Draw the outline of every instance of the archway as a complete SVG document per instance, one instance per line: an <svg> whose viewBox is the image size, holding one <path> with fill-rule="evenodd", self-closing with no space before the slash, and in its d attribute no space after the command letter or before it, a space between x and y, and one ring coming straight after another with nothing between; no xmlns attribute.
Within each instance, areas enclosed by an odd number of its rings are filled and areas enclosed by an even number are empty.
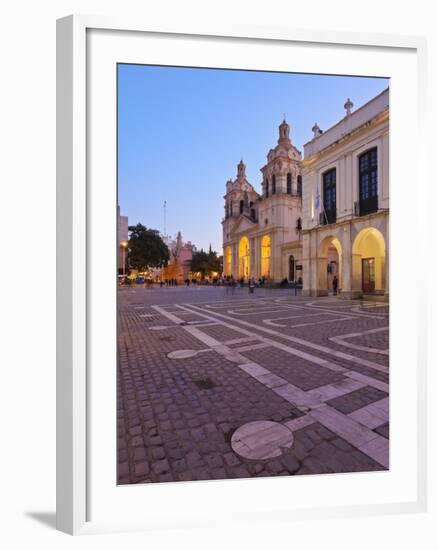
<svg viewBox="0 0 438 550"><path fill-rule="evenodd" d="M353 284L355 289L361 289L363 293L383 293L386 287L385 272L386 249L385 240L381 232L375 228L369 227L360 231L353 242L352 253L352 266Z"/></svg>
<svg viewBox="0 0 438 550"><path fill-rule="evenodd" d="M238 253L239 251L239 278L248 278L250 271L250 251L249 242L248 238L245 236L240 239Z"/></svg>
<svg viewBox="0 0 438 550"><path fill-rule="evenodd" d="M328 236L320 243L318 258L318 295L327 295L333 288L333 282L335 275L338 281L338 290L342 289L342 247L338 238L332 236Z"/></svg>
<svg viewBox="0 0 438 550"><path fill-rule="evenodd" d="M266 235L262 238L261 245L261 276L269 279L270 277L271 250L271 241L270 236Z"/></svg>
<svg viewBox="0 0 438 550"><path fill-rule="evenodd" d="M232 253L231 246L227 246L225 247L225 251L224 258L225 256L224 268L224 272L225 276L231 276L231 271Z"/></svg>

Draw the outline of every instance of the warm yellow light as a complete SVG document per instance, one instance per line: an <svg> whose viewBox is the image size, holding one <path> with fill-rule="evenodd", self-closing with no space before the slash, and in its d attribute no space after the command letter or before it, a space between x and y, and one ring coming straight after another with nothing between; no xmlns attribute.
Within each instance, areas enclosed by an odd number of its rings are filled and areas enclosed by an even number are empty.
<svg viewBox="0 0 438 550"><path fill-rule="evenodd" d="M121 243L120 241L120 247L121 245L124 249L125 248L129 245L128 244L126 241L122 241Z"/></svg>

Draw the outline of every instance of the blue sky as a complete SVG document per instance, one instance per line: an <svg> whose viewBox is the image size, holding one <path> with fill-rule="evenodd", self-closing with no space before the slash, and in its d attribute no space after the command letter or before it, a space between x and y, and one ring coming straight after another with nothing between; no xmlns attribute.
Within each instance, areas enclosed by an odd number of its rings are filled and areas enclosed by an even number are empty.
<svg viewBox="0 0 438 550"><path fill-rule="evenodd" d="M291 126L291 140L300 150L312 136L311 128L316 121L324 131L345 115L343 106L348 96L357 108L387 87L389 83L387 79L204 69L126 65L121 64L118 69L118 199L122 214L128 216L130 226L140 222L148 227L163 231L163 202L167 200L167 234L175 234L180 230L185 240L191 240L197 247L206 249L210 244L221 253L221 220L223 216L223 198L226 180L235 177L237 164L242 157L246 164L248 180L260 191L261 173L269 149L276 145L279 125L284 115Z"/></svg>

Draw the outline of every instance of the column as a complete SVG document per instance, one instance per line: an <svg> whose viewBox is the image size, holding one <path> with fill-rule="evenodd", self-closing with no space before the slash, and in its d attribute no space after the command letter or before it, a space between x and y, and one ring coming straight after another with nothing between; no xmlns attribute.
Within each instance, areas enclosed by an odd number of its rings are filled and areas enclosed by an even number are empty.
<svg viewBox="0 0 438 550"><path fill-rule="evenodd" d="M256 247L256 241L254 237L250 237L249 240L250 256L249 277L249 278L254 277L256 277L256 250L255 245Z"/></svg>
<svg viewBox="0 0 438 550"><path fill-rule="evenodd" d="M310 240L311 234L307 233L303 235L302 262L302 270L301 275L303 279L303 285L302 296L311 296L311 278L310 274L311 270L311 262L310 258L311 254L310 247Z"/></svg>
<svg viewBox="0 0 438 550"><path fill-rule="evenodd" d="M344 225L340 240L342 251L342 262L341 269L340 292L340 296L347 299L351 298L352 272L352 253L351 230L351 225Z"/></svg>
<svg viewBox="0 0 438 550"><path fill-rule="evenodd" d="M270 235L271 239L271 248L270 255L271 253L270 268L270 276L272 281L277 282L281 282L281 251L280 236L277 232Z"/></svg>
<svg viewBox="0 0 438 550"><path fill-rule="evenodd" d="M234 241L231 246L232 246L232 261L231 272L234 279L237 279L238 275L238 269L239 271L238 264L238 244Z"/></svg>
<svg viewBox="0 0 438 550"><path fill-rule="evenodd" d="M260 236L256 236L255 238L254 236L254 249L255 247L254 254L255 259L254 264L254 268L253 275L257 280L261 275L261 240Z"/></svg>
<svg viewBox="0 0 438 550"><path fill-rule="evenodd" d="M386 232L384 236L385 240L385 246L384 269L384 295L385 299L389 301L390 289L390 260L389 251L390 253L389 246L389 215L386 218Z"/></svg>

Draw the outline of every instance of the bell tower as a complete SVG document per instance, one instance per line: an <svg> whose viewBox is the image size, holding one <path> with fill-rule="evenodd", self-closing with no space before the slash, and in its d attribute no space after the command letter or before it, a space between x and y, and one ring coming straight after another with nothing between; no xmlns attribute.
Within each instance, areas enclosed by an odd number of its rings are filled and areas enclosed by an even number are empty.
<svg viewBox="0 0 438 550"><path fill-rule="evenodd" d="M246 179L246 166L243 161L242 159L241 159L237 167L237 178L238 180L242 180Z"/></svg>
<svg viewBox="0 0 438 550"><path fill-rule="evenodd" d="M223 231L224 274L228 275L238 276L238 245L242 237L248 238L248 227L255 229L257 226L259 195L246 177L246 166L242 159L237 166L237 174L234 180L231 179L226 182L226 192L224 196L224 217L222 221Z"/></svg>
<svg viewBox="0 0 438 550"><path fill-rule="evenodd" d="M259 220L264 231L264 242L270 244L269 253L269 275L273 280L280 281L289 276L289 270L282 247L284 242L295 243L299 247L302 209L301 194L302 190L301 177L301 153L293 144L291 140L291 128L284 117L278 128L278 134L277 145L268 152L266 165L261 168L263 176L263 195L258 206ZM261 248L262 255L266 256L267 244Z"/></svg>
<svg viewBox="0 0 438 550"><path fill-rule="evenodd" d="M291 145L290 134L290 127L284 118L283 122L279 125L279 135L278 144L281 145L287 145L285 146Z"/></svg>

